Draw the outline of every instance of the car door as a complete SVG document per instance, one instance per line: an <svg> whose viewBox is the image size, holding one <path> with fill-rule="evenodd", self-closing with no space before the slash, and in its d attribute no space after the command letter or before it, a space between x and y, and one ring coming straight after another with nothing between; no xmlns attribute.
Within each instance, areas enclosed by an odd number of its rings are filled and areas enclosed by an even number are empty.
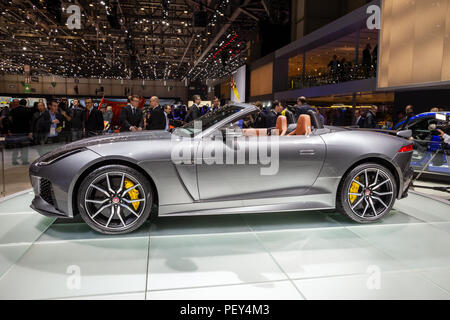
<svg viewBox="0 0 450 320"><path fill-rule="evenodd" d="M200 200L239 199L252 199L300 195L306 192L315 181L321 170L325 156L325 144L320 136L312 134L308 136L284 136L280 137L264 136L236 136L231 139L202 139L197 151L196 162ZM209 152L213 150L219 150L223 158L222 162L217 162L217 154ZM229 159L233 158L233 163L226 161L227 154Z"/></svg>

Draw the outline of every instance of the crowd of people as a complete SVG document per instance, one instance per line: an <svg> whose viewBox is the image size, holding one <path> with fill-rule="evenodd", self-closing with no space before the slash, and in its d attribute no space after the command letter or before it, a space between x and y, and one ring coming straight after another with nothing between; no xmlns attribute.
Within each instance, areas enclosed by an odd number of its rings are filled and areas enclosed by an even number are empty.
<svg viewBox="0 0 450 320"><path fill-rule="evenodd" d="M286 116L288 125L296 123L300 114L307 114L309 110L316 112L323 125L344 126L372 129L389 129L393 128L395 124L410 118L415 115L413 105L407 105L404 110L399 112L395 115L385 109L382 113L379 107L373 104L369 107L357 108L341 107L337 108L323 107L318 107L309 105L306 98L302 96L298 98L296 105L284 105L279 101L272 101L270 109L264 109L260 102L253 103L260 109L260 113L255 121L254 127L263 128L271 128L275 126L277 117L280 115ZM437 112L444 111L443 108L430 108L430 112Z"/></svg>
<svg viewBox="0 0 450 320"><path fill-rule="evenodd" d="M264 110L262 106L261 102L254 103L260 110L253 127L264 128L270 128L275 127L278 115L282 115L286 116L288 126L289 125L297 123L298 117L302 114L307 114L311 110L317 113L320 120L323 125L350 126L357 126L361 128L378 128L378 123L376 117L378 109L375 105L368 109L357 109L353 110L344 108L345 109L336 110L323 108L319 108L309 105L306 98L302 96L298 98L296 104L283 106L281 102L277 100L273 101L269 110Z"/></svg>
<svg viewBox="0 0 450 320"><path fill-rule="evenodd" d="M213 100L211 106L203 104L200 95L193 95L193 104L188 108L182 105L172 106L168 104L161 106L157 96L150 97L148 106L141 108L142 97L134 95L128 97L126 106L121 108L119 117L114 117L112 106L105 104L95 105L92 98L85 98L83 106L80 99L73 99L69 105L67 98L51 100L46 108L44 102L36 102L33 107L29 107L26 100L13 99L9 106L2 110L0 116L0 133L6 137L7 145L14 148L13 153L13 164L17 166L19 157L23 164L28 164L27 146L34 145L42 146L58 143L67 143L81 139L106 133L151 130L169 130L174 127L178 127L198 118L207 113L220 109L221 103L217 96ZM288 125L297 123L300 114L306 114L311 110L317 113L323 125L349 126L356 126L362 128L379 128L377 116L378 106L372 106L368 109L348 108L337 109L319 108L309 105L306 98L302 96L298 98L295 105L284 105L279 101L273 101L269 108L264 108L260 101L253 104L258 107L259 112L251 116L244 124L247 128L275 128L279 114L286 116ZM397 114L398 121L414 114L413 107L409 104L403 112ZM430 111L440 111L436 108Z"/></svg>
<svg viewBox="0 0 450 320"><path fill-rule="evenodd" d="M216 97L212 102L212 106L201 106L201 98L198 94L193 97L193 105L189 108L182 106L160 105L158 97L154 96L149 99L149 105L144 108L139 107L143 98L136 95L127 97L127 105L121 109L119 117L113 123L114 115L112 106L105 104L95 105L93 99L89 97L83 99L84 106L79 99L73 99L69 105L67 97L59 100L51 100L46 107L43 101L37 102L31 107L27 105L27 99L13 99L8 106L4 107L0 114L0 134L5 137L7 146L13 148L13 165L18 165L20 159L24 165L28 164L28 151L27 147L31 145L42 146L58 143L67 143L89 137L106 133L149 130L168 130L173 127L181 126L185 123L196 119L206 113L220 107L220 100ZM39 154L44 153L48 149L40 147Z"/></svg>

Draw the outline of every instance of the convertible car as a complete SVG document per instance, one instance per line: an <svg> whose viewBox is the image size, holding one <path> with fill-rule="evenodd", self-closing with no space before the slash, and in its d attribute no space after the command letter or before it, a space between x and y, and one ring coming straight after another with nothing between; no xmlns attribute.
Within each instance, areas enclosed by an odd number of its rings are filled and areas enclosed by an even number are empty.
<svg viewBox="0 0 450 320"><path fill-rule="evenodd" d="M412 147L408 131L383 133L360 129L323 126L314 111L300 116L296 125L287 127L285 117L279 116L275 129L249 128L261 111L253 105L236 103L225 106L173 131L149 131L98 136L68 144L42 156L30 165L30 178L35 194L31 207L44 215L63 218L72 218L79 214L88 225L98 232L109 234L128 233L140 227L150 216L152 209L159 216L199 215L337 209L350 218L362 224L377 221L388 213L396 200L406 196L412 173L410 166Z"/></svg>

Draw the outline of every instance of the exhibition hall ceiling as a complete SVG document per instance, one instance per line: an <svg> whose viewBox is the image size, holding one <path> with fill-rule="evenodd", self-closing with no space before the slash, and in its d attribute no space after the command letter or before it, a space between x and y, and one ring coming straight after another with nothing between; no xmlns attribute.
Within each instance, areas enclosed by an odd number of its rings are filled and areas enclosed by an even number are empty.
<svg viewBox="0 0 450 320"><path fill-rule="evenodd" d="M51 0L0 0L0 54L2 58L0 64L0 73L11 74L23 74L25 65L31 65L31 75L47 75L51 74L69 77L91 77L125 79L196 79L219 78L234 70L244 63L248 52L248 42L256 37L261 22L275 19L280 9L276 2L268 2L257 0L165 0L161 1L111 0L92 1L78 0L67 1Z"/></svg>

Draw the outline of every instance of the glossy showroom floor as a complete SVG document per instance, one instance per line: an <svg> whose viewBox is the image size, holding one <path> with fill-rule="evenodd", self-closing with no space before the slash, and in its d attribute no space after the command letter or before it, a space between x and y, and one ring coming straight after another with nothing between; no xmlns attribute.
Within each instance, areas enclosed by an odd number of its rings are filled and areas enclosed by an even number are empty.
<svg viewBox="0 0 450 320"><path fill-rule="evenodd" d="M350 299L450 299L450 205L414 194L396 204L395 211L381 223L370 225L358 225L335 213L314 212L172 218L160 218L130 235L110 237L93 233L85 224L63 222L41 216L28 208L33 195L28 192L0 202L0 299L73 298L106 299Z"/></svg>

